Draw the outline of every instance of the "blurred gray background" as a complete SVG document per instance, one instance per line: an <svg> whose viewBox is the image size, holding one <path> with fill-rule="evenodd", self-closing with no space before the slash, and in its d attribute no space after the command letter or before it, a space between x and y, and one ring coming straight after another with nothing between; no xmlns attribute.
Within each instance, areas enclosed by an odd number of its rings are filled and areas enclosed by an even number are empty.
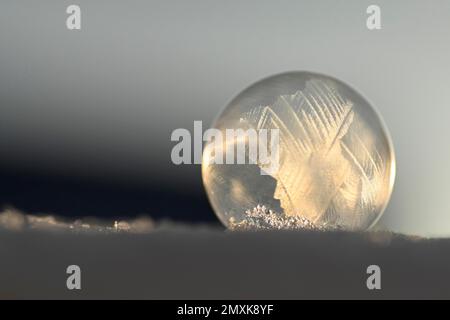
<svg viewBox="0 0 450 320"><path fill-rule="evenodd" d="M103 215L110 209L112 215L145 213L167 217L183 218L184 213L192 221L216 221L207 203L201 183L199 166L174 166L170 160L170 133L177 128L193 129L193 120L203 120L207 126L233 96L252 83L266 76L290 70L308 70L327 74L340 79L356 88L379 110L391 132L397 158L397 176L392 199L380 223L390 230L420 235L450 236L450 143L446 140L450 133L450 91L447 87L450 82L450 2L445 0L429 2L423 1L210 1L116 1L11 1L0 3L0 168L1 190L0 205L12 205L27 211L49 211L63 215ZM82 28L79 32L66 30L66 7L71 4L80 4L82 12ZM377 3L381 8L382 30L370 31L366 28L366 7ZM118 186L110 192L104 188L89 189L94 183ZM105 203L116 198L124 200L105 207ZM135 208L131 203L143 204ZM101 194L101 199L92 194Z"/></svg>

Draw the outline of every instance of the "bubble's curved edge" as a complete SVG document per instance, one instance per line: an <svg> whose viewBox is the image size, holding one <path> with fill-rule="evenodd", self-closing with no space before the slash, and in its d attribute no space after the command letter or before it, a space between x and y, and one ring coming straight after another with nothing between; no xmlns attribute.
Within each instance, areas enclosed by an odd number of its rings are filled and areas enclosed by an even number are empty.
<svg viewBox="0 0 450 320"><path fill-rule="evenodd" d="M223 106L221 110L213 120L209 128L215 128L218 121L229 106L244 93L252 88L257 86L261 83L273 78L292 75L307 74L312 76L316 76L328 79L334 82L340 83L346 86L346 87L360 96L362 100L368 104L378 119L381 127L385 132L389 151L391 155L389 190L385 202L377 216L371 224L366 228L361 231L367 231L373 228L379 221L383 215L389 204L391 199L395 183L396 173L397 167L395 150L391 133L383 117L378 109L364 93L355 86L351 85L347 82L332 76L319 72L307 70L298 70L294 71L290 70L270 75L262 78L252 83L237 93ZM206 188L204 173L206 166L203 160L201 167L202 183L209 203L212 208L215 215L225 227L229 228L228 222L223 220L216 212L214 205L211 200L209 193ZM203 151L202 155L202 161L205 153Z"/></svg>

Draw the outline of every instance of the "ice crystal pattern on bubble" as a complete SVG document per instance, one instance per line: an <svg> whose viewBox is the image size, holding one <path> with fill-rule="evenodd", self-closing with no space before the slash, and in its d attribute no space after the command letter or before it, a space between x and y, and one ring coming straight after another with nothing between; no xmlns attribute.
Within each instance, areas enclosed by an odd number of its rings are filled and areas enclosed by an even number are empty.
<svg viewBox="0 0 450 320"><path fill-rule="evenodd" d="M280 129L280 166L278 172L272 176L276 181L274 198L279 200L286 216L301 216L314 223L332 223L351 227L358 225L362 215L379 206L380 196L385 169L384 163L368 130L360 124L354 111L352 102L344 98L324 81L312 79L306 82L304 90L300 90L291 95L280 95L272 106L261 106L253 109L247 115L249 123L257 123L256 129ZM354 126L358 130L349 130Z"/></svg>

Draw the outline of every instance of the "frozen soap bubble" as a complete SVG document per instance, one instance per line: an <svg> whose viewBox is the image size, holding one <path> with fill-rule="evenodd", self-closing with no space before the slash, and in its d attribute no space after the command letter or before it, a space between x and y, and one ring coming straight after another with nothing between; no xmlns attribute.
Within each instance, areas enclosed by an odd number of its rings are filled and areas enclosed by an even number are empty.
<svg viewBox="0 0 450 320"><path fill-rule="evenodd" d="M250 86L233 99L213 124L216 134L205 143L202 166L202 177L209 199L216 214L225 225L232 229L320 229L366 230L375 224L382 214L389 200L393 187L395 172L395 157L389 134L380 116L361 94L339 80L323 75L307 72L291 72L269 77ZM266 129L265 149L258 146L257 157L254 152L251 132L262 132ZM277 163L268 171L268 158ZM269 155L278 157L261 157L261 150L266 150Z"/></svg>

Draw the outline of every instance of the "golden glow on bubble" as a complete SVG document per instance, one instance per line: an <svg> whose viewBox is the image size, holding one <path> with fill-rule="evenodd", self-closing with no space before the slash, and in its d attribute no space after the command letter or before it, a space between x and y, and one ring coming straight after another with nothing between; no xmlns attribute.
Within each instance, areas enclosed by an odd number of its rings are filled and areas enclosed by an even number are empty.
<svg viewBox="0 0 450 320"><path fill-rule="evenodd" d="M340 81L326 76L305 72L293 72L279 75L265 79L246 89L231 102L212 126L220 130L225 138L225 129L275 129L279 130L279 168L276 172L266 176L260 174L261 164L215 164L209 162L212 144L205 144L202 172L204 184L213 208L222 222L229 227L239 226L277 228L308 225L353 230L364 230L375 224L386 207L392 191L395 175L395 157L389 134L379 115L359 93ZM224 158L234 147L236 140L226 142L222 150Z"/></svg>

